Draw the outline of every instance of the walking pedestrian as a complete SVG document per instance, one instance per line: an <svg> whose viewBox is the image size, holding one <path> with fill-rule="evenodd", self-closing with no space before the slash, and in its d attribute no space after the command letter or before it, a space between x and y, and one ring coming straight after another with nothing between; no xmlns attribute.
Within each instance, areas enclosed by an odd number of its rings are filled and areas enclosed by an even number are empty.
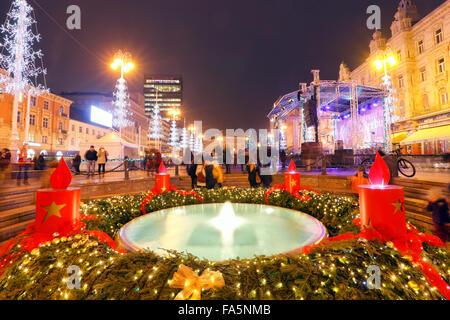
<svg viewBox="0 0 450 320"><path fill-rule="evenodd" d="M442 194L441 190L437 188L432 188L429 192L428 198L429 202L427 207L427 211L432 212L432 217L435 229L434 231L435 235L439 237L444 243L450 240L450 233L449 228L446 224L450 223L449 210L449 205L446 198Z"/></svg>
<svg viewBox="0 0 450 320"><path fill-rule="evenodd" d="M100 147L99 151L98 152L98 169L99 177L102 173L104 177L105 171L106 163L108 160L109 153L106 151L104 147Z"/></svg>
<svg viewBox="0 0 450 320"><path fill-rule="evenodd" d="M91 175L93 177L95 174L95 165L98 158L97 153L97 152L94 147L95 146L90 146L90 149L86 151L84 157L87 162L87 169L88 173L87 177L88 179Z"/></svg>
<svg viewBox="0 0 450 320"><path fill-rule="evenodd" d="M78 175L80 174L80 169L81 161L82 161L81 157L79 153L78 154L77 152L72 160L72 165L75 171L75 174Z"/></svg>
<svg viewBox="0 0 450 320"><path fill-rule="evenodd" d="M24 177L23 181L25 185L28 185L28 171L30 167L31 163L30 159L28 157L28 149L27 145L24 145L19 154L18 170L17 179L17 185L19 186L21 185L22 171L24 175Z"/></svg>
<svg viewBox="0 0 450 320"><path fill-rule="evenodd" d="M10 166L11 154L9 150L5 148L3 148L1 153L0 156L0 176L2 180L6 180L8 176L8 174L10 170Z"/></svg>

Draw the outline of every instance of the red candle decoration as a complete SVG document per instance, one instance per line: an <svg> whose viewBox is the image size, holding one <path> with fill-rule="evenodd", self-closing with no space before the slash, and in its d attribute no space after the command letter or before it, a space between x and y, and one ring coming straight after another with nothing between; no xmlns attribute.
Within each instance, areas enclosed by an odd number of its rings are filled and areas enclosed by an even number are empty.
<svg viewBox="0 0 450 320"><path fill-rule="evenodd" d="M293 194L297 194L300 189L300 173L296 171L296 167L292 159L288 168L288 172L284 173L285 177L284 187L287 192Z"/></svg>
<svg viewBox="0 0 450 320"><path fill-rule="evenodd" d="M404 192L403 187L391 185L387 185L390 178L389 170L382 157L377 153L375 161L369 172L369 177L370 185L359 185L360 204L361 212L361 224L366 227L373 228L379 232L385 240L400 240L406 238L406 220L405 215Z"/></svg>
<svg viewBox="0 0 450 320"><path fill-rule="evenodd" d="M52 174L50 179L51 189L42 189L37 191L36 204L36 212L35 231L39 233L65 233L78 227L80 223L80 188L68 188L72 178L71 173L65 161L62 157L59 165Z"/></svg>
<svg viewBox="0 0 450 320"><path fill-rule="evenodd" d="M154 191L159 194L169 190L170 188L170 176L167 172L166 174L166 169L163 162L161 162L160 166L158 171L160 172L155 175L155 186Z"/></svg>

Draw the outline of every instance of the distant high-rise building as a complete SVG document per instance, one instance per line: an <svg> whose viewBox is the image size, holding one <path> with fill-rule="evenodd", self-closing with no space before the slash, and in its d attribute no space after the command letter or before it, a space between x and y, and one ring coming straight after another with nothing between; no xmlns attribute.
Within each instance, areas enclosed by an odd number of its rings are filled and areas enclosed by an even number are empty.
<svg viewBox="0 0 450 320"><path fill-rule="evenodd" d="M181 76L173 75L148 75L144 77L144 90L143 90L145 101L145 114L150 120L152 117L154 105L158 105L161 111L162 123L159 133L160 133L164 136L157 141L152 141L155 139L150 138L150 145L160 146L161 152L169 152L170 150L169 142L170 138L170 118L168 114L169 110L174 108L181 109L183 105L183 82Z"/></svg>

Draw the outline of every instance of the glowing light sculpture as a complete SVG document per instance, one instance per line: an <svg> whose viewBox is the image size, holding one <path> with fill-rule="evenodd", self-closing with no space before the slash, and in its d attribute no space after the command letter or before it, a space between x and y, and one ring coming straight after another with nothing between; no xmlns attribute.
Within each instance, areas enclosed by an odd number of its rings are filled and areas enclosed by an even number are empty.
<svg viewBox="0 0 450 320"><path fill-rule="evenodd" d="M42 59L43 55L41 50L34 51L33 45L39 42L41 38L38 33L34 33L32 29L35 25L36 21L33 17L33 8L28 4L26 0L14 0L5 22L1 29L3 36L3 44L0 45L1 49L0 58L0 67L6 71L6 74L0 74L0 85L4 86L6 92L14 95L12 118L11 150L13 159L17 159L18 147L17 142L19 138L17 127L17 118L20 100L23 94L28 95L28 103L27 110L29 109L29 104L31 95L36 96L48 91L43 86L32 82L42 75L46 75L46 69L37 66L36 59ZM27 118L30 113L27 111ZM24 140L28 140L27 136Z"/></svg>

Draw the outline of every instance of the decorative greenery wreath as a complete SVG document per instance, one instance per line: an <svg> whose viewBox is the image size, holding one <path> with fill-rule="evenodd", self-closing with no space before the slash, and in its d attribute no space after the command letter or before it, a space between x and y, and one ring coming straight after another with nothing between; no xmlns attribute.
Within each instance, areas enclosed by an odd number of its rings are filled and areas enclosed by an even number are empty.
<svg viewBox="0 0 450 320"><path fill-rule="evenodd" d="M200 259L189 254L170 251L168 256L161 257L152 252L120 253L86 235L77 235L70 238L57 238L30 253L23 254L12 264L5 268L0 280L0 299L174 299L181 290L170 286L171 280L181 265L191 268L200 276L205 270L220 271L226 284L222 287L203 291L201 299L415 299L444 299L437 289L427 282L421 271L395 249L380 242L356 239L331 243L325 247L314 248L309 254L272 257L258 256L253 259L235 260L219 263ZM269 197L269 204L301 211L309 214L320 220L327 228L332 237L349 231L357 233L359 228L351 223L358 214L358 206L355 198L330 194L318 194L306 191L311 199L305 202L285 192L273 192ZM87 229L103 231L114 237L123 225L141 215L140 205L144 195L114 197L90 202L82 207L85 214L96 215L96 220L87 221ZM205 198L204 203L232 202L264 204L265 189L233 189L198 190L199 195ZM200 203L194 196L184 197L174 192L167 192L155 197L145 208L148 213L171 207ZM448 283L450 275L450 259L446 249L424 245L424 256ZM368 266L379 266L381 273L381 286L378 290L368 283ZM72 278L67 269L71 266L77 266L81 271L80 287L69 289Z"/></svg>

